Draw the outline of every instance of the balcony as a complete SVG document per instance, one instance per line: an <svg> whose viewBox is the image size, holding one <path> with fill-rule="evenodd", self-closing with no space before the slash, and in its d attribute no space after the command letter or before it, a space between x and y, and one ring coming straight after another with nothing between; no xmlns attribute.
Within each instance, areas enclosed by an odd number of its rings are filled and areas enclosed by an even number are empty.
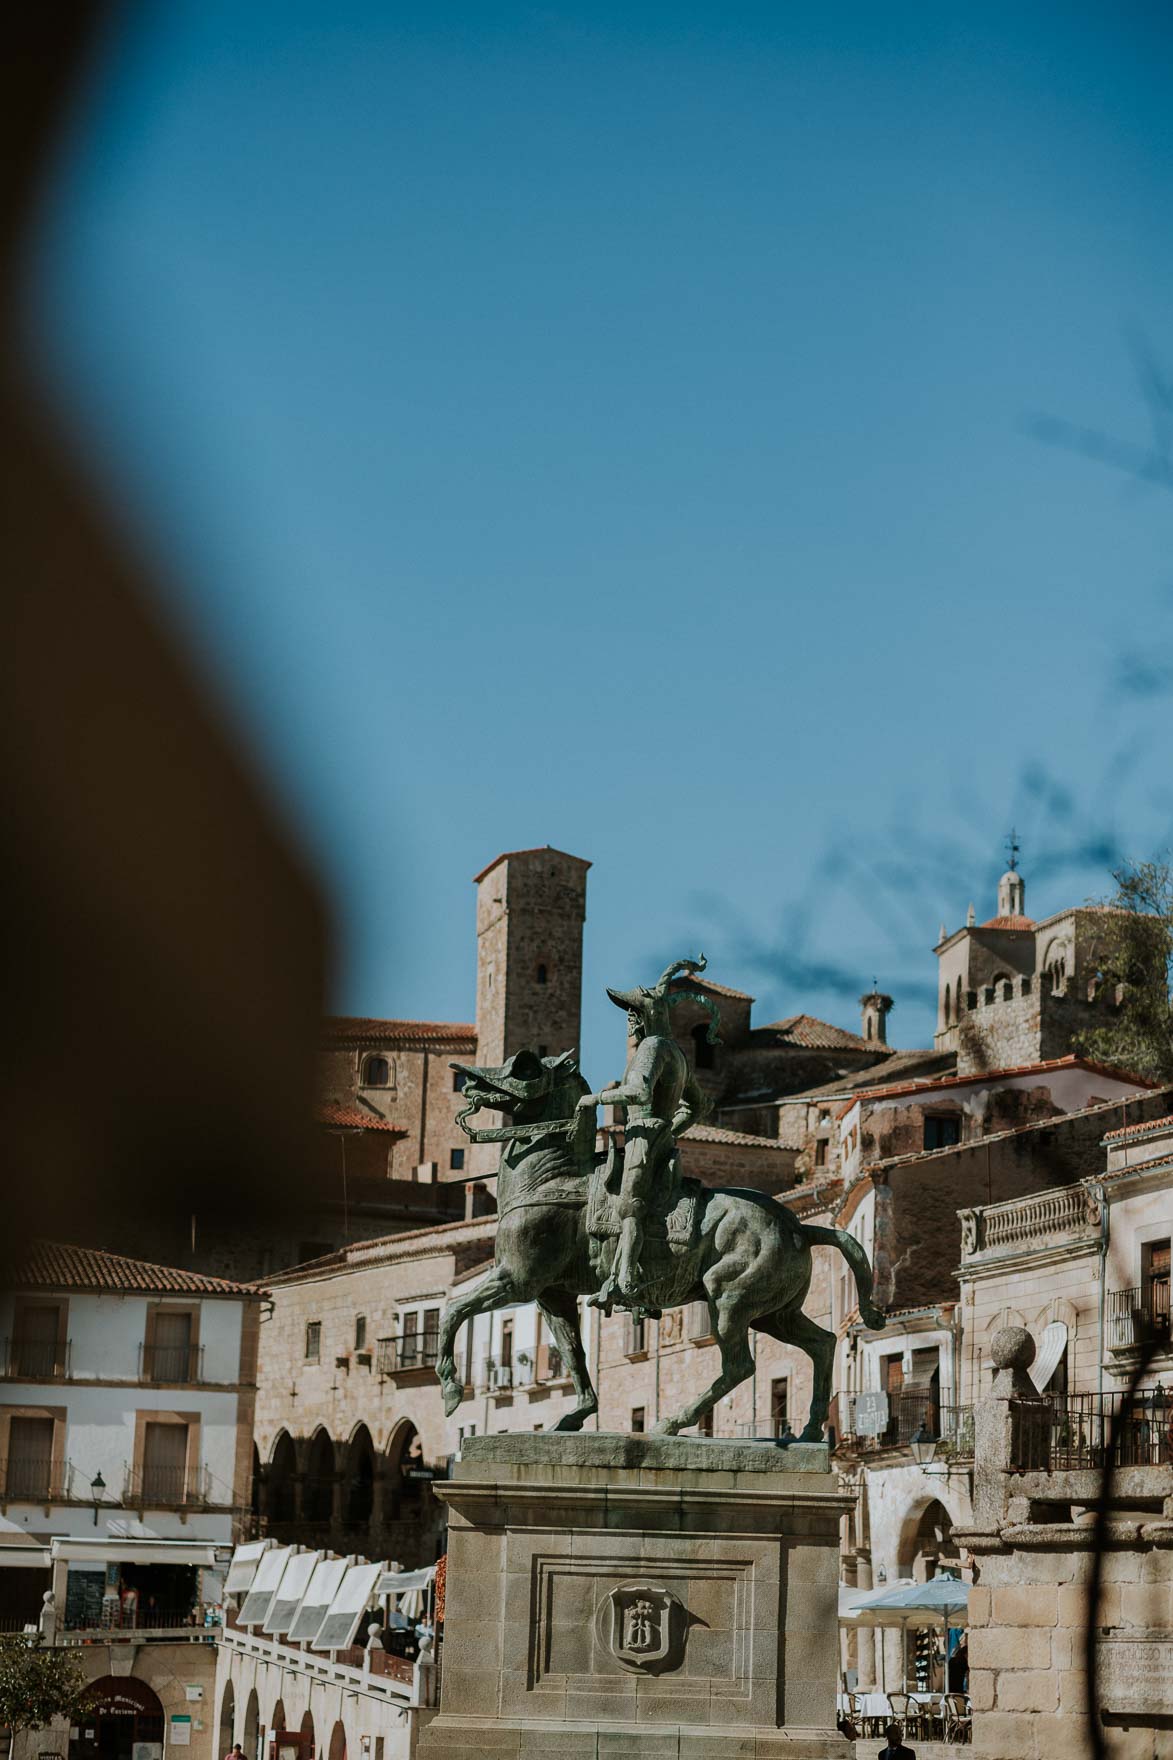
<svg viewBox="0 0 1173 1760"><path fill-rule="evenodd" d="M0 1460L0 1502L30 1502L44 1505L70 1500L72 1471L68 1464L40 1456L22 1456Z"/></svg>
<svg viewBox="0 0 1173 1760"><path fill-rule="evenodd" d="M953 1455L964 1458L972 1457L974 1448L973 1409L968 1406L941 1405L932 1388L905 1388L889 1395L889 1414L886 1426L877 1433L859 1432L856 1428L854 1397L848 1395L838 1396L837 1410L844 1420L843 1441L856 1449L889 1449L910 1447L914 1439L937 1442L939 1456Z"/></svg>
<svg viewBox="0 0 1173 1760"><path fill-rule="evenodd" d="M1101 1471L1106 1463L1115 1468L1167 1466L1173 1464L1173 1395L1160 1386L1140 1393L1126 1419L1122 1393L1054 1395L1012 1402L1012 1465L1016 1470L1053 1473L1087 1470Z"/></svg>
<svg viewBox="0 0 1173 1760"><path fill-rule="evenodd" d="M203 1382L203 1347L189 1345L165 1345L145 1344L139 1347L139 1380L146 1383L192 1385Z"/></svg>
<svg viewBox="0 0 1173 1760"><path fill-rule="evenodd" d="M394 1376L424 1369L434 1369L438 1356L438 1335L426 1333L399 1338L386 1338L378 1340L375 1366L377 1375Z"/></svg>
<svg viewBox="0 0 1173 1760"><path fill-rule="evenodd" d="M70 1341L48 1341L17 1336L4 1340L5 1373L7 1377L44 1381L67 1379L69 1375L70 1353Z"/></svg>
<svg viewBox="0 0 1173 1760"><path fill-rule="evenodd" d="M1109 1292L1107 1312L1107 1346L1111 1352L1136 1352L1149 1343L1163 1341L1167 1349L1170 1341L1170 1284L1162 1279L1142 1286Z"/></svg>
<svg viewBox="0 0 1173 1760"><path fill-rule="evenodd" d="M966 1262L985 1255L1010 1256L1068 1244L1074 1245L1098 1240L1100 1231L1100 1211L1092 1194L1082 1183L1032 1194L1022 1198L959 1212L962 1224L962 1259Z"/></svg>
<svg viewBox="0 0 1173 1760"><path fill-rule="evenodd" d="M191 1508L204 1507L209 1503L207 1476L197 1471L192 1473L185 1467L145 1467L135 1470L128 1469L124 1483L123 1506L129 1508Z"/></svg>

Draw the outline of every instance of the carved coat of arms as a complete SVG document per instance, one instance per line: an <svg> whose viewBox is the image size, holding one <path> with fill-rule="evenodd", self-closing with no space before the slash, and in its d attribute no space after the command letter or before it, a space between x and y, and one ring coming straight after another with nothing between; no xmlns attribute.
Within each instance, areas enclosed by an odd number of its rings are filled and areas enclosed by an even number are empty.
<svg viewBox="0 0 1173 1760"><path fill-rule="evenodd" d="M679 1605L676 1597L659 1585L647 1583L624 1584L611 1592L607 1600L609 1645L616 1658L627 1667L639 1670L649 1670L666 1661L675 1644L676 1636L674 1614Z"/></svg>

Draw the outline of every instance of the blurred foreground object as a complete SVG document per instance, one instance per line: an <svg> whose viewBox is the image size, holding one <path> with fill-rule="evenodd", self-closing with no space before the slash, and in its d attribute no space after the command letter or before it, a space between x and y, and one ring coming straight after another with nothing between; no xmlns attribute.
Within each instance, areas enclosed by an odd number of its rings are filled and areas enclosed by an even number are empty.
<svg viewBox="0 0 1173 1760"><path fill-rule="evenodd" d="M6 1246L31 1231L110 1239L122 1214L190 1228L191 1218L261 1211L296 1198L313 1165L309 1138L324 971L324 915L315 885L286 841L272 807L150 610L150 588L21 369L17 318L21 245L71 94L107 9L61 1L15 14L3 71L4 331L0 433L6 512L4 687L0 697L0 810L3 842L5 1003L0 1048Z"/></svg>

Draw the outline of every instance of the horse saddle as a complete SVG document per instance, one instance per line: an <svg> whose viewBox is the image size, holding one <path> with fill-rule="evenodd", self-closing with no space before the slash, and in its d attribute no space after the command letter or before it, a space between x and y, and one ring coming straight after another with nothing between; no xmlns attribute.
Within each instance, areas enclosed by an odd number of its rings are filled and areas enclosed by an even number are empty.
<svg viewBox="0 0 1173 1760"><path fill-rule="evenodd" d="M657 1185L644 1218L645 1243L644 1259L654 1255L657 1243L664 1245L673 1257L687 1251L694 1245L702 1186L700 1181L681 1175L678 1154L673 1148L664 1178ZM622 1173L622 1158L613 1141L606 1157L590 1177L586 1220L587 1234L595 1241L614 1240L621 1231L618 1203Z"/></svg>

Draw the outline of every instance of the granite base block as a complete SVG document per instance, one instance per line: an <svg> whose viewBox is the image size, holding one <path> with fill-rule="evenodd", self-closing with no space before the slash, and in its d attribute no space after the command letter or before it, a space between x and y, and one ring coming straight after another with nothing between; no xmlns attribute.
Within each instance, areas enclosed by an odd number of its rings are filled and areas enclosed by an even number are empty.
<svg viewBox="0 0 1173 1760"><path fill-rule="evenodd" d="M837 1658L838 1523L849 1502L837 1492L824 1446L597 1434L574 1436L535 1433L470 1439L450 1481L433 1487L448 1509L451 1536L440 1709L419 1739L418 1760L461 1760L471 1752L518 1760L540 1753L556 1760L776 1760L845 1760L851 1751L834 1729Z"/></svg>

